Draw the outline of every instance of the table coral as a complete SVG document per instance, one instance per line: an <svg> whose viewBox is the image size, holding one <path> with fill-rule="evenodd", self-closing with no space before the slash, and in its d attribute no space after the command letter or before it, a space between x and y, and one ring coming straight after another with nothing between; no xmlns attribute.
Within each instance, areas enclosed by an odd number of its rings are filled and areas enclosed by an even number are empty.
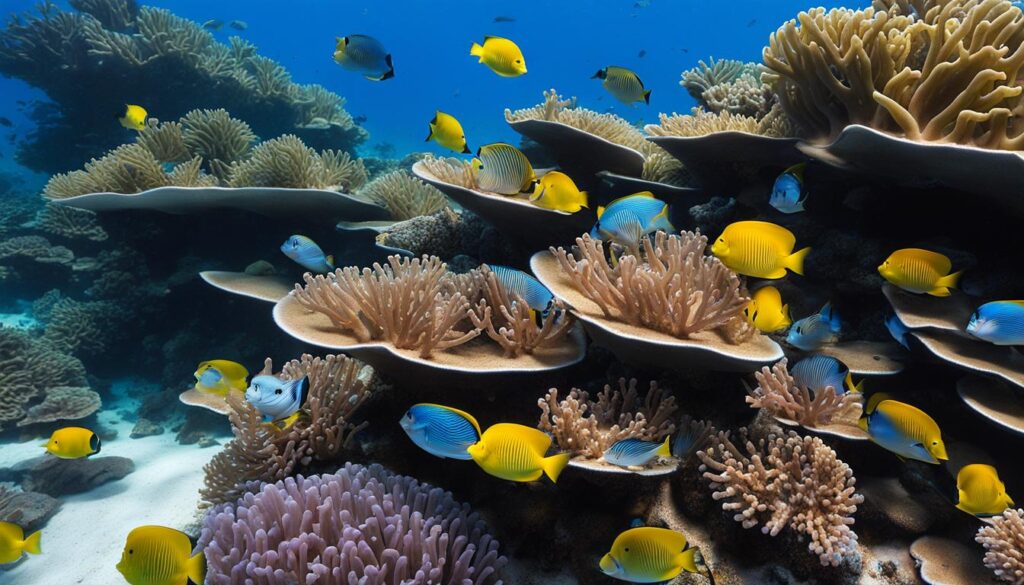
<svg viewBox="0 0 1024 585"><path fill-rule="evenodd" d="M984 563L1002 581L1020 585L1024 580L1024 510L1018 509L1008 509L998 516L993 517L990 525L980 527L975 540L986 548Z"/></svg>

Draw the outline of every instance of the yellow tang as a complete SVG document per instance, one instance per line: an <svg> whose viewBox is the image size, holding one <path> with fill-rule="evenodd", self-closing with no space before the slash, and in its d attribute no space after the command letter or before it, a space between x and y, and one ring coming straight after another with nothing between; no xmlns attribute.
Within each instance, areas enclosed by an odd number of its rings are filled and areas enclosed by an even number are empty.
<svg viewBox="0 0 1024 585"><path fill-rule="evenodd" d="M996 469L992 466L984 464L969 464L960 469L957 476L957 486L959 498L956 507L964 512L977 516L992 516L1001 514L1006 508L1016 506L1013 500L1006 492L1005 484L1000 480Z"/></svg>
<svg viewBox="0 0 1024 585"><path fill-rule="evenodd" d="M127 104L123 112L117 117L122 126L128 129L142 131L146 129L146 119L148 115L147 111L142 106Z"/></svg>
<svg viewBox="0 0 1024 585"><path fill-rule="evenodd" d="M520 150L513 146L505 143L493 143L479 148L472 165L478 187L483 190L506 195L515 195L532 187L537 180L534 169L525 155Z"/></svg>
<svg viewBox="0 0 1024 585"><path fill-rule="evenodd" d="M788 229L772 223L759 221L742 221L729 224L712 246L711 250L726 266L740 274L760 278L776 279L784 277L787 269L799 274L803 274L804 259L810 251L809 247L793 252L796 241L795 236Z"/></svg>
<svg viewBox="0 0 1024 585"><path fill-rule="evenodd" d="M227 394L230 389L245 391L248 386L247 379L249 372L243 365L229 360L215 359L201 362L194 373L196 381L195 388L202 392L221 394Z"/></svg>
<svg viewBox="0 0 1024 585"><path fill-rule="evenodd" d="M472 151L468 147L463 128L458 120L449 114L437 110L434 117L429 124L429 133L425 141L429 141L433 140L442 146L456 152L463 153L469 153Z"/></svg>
<svg viewBox="0 0 1024 585"><path fill-rule="evenodd" d="M777 288L769 285L761 287L754 292L750 301L744 311L747 320L759 330L764 333L771 333L788 328L792 323L788 304L784 304Z"/></svg>
<svg viewBox="0 0 1024 585"><path fill-rule="evenodd" d="M872 441L895 454L902 459L912 459L932 464L937 464L948 457L938 424L925 412L909 404L890 399L885 393L876 393L869 398L864 410L864 414L858 422L858 426L867 432Z"/></svg>
<svg viewBox="0 0 1024 585"><path fill-rule="evenodd" d="M627 105L640 101L649 104L651 90L646 90L643 83L635 72L627 68L615 66L609 66L598 71L592 78L603 79L602 85L618 100Z"/></svg>
<svg viewBox="0 0 1024 585"><path fill-rule="evenodd" d="M484 64L497 74L504 77L515 77L525 74L527 70L523 54L518 46L512 41L505 38L493 36L485 36L483 45L473 43L470 50L470 55L478 57L480 63Z"/></svg>
<svg viewBox="0 0 1024 585"><path fill-rule="evenodd" d="M553 210L575 213L588 206L588 195L586 191L580 191L571 178L562 172L552 171L542 176L534 189L534 193L530 198L531 202L540 207Z"/></svg>
<svg viewBox="0 0 1024 585"><path fill-rule="evenodd" d="M500 423L492 426L485 431L478 442L468 447L467 451L475 462L487 473L503 479L520 482L534 481L546 474L554 483L568 463L570 455L565 453L544 457L552 442L551 437L535 428L511 423Z"/></svg>
<svg viewBox="0 0 1024 585"><path fill-rule="evenodd" d="M89 456L100 452L101 446L100 438L91 430L80 427L64 427L54 431L48 441L43 446L50 454L62 459L77 459Z"/></svg>
<svg viewBox="0 0 1024 585"><path fill-rule="evenodd" d="M927 250L915 248L895 250L878 268L878 272L888 281L901 289L916 293L926 293L933 296L945 297L950 295L950 288L955 288L963 271L950 274L952 266L950 259L945 255Z"/></svg>
<svg viewBox="0 0 1024 585"><path fill-rule="evenodd" d="M694 573L698 572L696 564L696 548L690 547L685 536L677 531L654 527L638 527L627 530L617 536L609 552L600 560L599 565L602 571L609 576L622 580L635 583L657 583L672 580L683 571Z"/></svg>
<svg viewBox="0 0 1024 585"><path fill-rule="evenodd" d="M22 558L23 553L41 554L40 544L41 532L37 531L25 539L23 530L20 526L7 522L0 522L0 565L12 563Z"/></svg>
<svg viewBox="0 0 1024 585"><path fill-rule="evenodd" d="M202 551L192 557L192 546L188 536L180 531L160 526L141 526L132 530L128 535L121 559L116 568L130 585L185 585L190 582L198 585L204 583L206 572L206 559Z"/></svg>

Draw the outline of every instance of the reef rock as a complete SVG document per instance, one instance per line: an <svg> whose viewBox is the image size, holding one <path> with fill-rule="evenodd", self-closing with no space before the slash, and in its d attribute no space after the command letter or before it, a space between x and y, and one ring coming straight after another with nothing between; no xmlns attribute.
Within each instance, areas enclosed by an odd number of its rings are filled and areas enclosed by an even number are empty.
<svg viewBox="0 0 1024 585"><path fill-rule="evenodd" d="M30 533L42 527L58 510L61 504L59 500L43 493L23 491L10 483L0 483L0 521L18 524L26 533Z"/></svg>
<svg viewBox="0 0 1024 585"><path fill-rule="evenodd" d="M43 456L24 461L0 474L19 482L23 490L56 496L87 492L107 482L119 480L135 470L135 465L130 458L115 456L64 460L48 456Z"/></svg>
<svg viewBox="0 0 1024 585"><path fill-rule="evenodd" d="M140 418L134 426L130 434L130 438L135 439L163 434L165 428L145 418Z"/></svg>

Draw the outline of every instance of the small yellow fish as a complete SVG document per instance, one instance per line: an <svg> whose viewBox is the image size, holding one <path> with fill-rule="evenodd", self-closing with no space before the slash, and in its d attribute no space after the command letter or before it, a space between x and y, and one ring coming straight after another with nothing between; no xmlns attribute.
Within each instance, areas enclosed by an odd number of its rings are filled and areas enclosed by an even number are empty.
<svg viewBox="0 0 1024 585"><path fill-rule="evenodd" d="M511 423L500 423L492 426L485 431L478 442L468 447L467 451L475 462L487 473L503 479L520 482L534 481L546 474L554 483L568 463L570 456L567 452L544 457L552 442L551 437L535 428Z"/></svg>
<svg viewBox="0 0 1024 585"><path fill-rule="evenodd" d="M0 522L0 565L11 563L21 559L24 553L35 554L41 554L40 541L42 532L38 531L25 538L23 530L20 526L7 522Z"/></svg>
<svg viewBox="0 0 1024 585"><path fill-rule="evenodd" d="M248 386L247 378L249 373L243 365L229 360L215 359L201 362L194 373L196 381L195 387L198 391L219 394L226 394L231 390L245 391Z"/></svg>
<svg viewBox="0 0 1024 585"><path fill-rule="evenodd" d="M878 272L888 281L901 289L916 293L926 293L933 296L945 297L950 295L950 289L956 287L963 271L950 274L952 266L950 259L945 255L927 250L914 248L908 248L895 251L878 267Z"/></svg>
<svg viewBox="0 0 1024 585"><path fill-rule="evenodd" d="M773 333L788 328L792 323L788 304L784 304L777 288L769 285L761 287L754 292L750 301L744 311L747 320L759 330L764 333Z"/></svg>
<svg viewBox="0 0 1024 585"><path fill-rule="evenodd" d="M654 527L637 527L625 531L617 536L610 550L600 561L599 566L604 573L614 578L633 583L658 583L672 580L683 571L697 573L696 557L697 549L689 546L685 535L677 531Z"/></svg>
<svg viewBox="0 0 1024 585"><path fill-rule="evenodd" d="M206 574L206 559L202 551L192 557L192 546L188 536L180 531L160 526L141 526L134 529L128 534L121 559L116 568L130 585L185 585L189 582L200 584L204 582Z"/></svg>
<svg viewBox="0 0 1024 585"><path fill-rule="evenodd" d="M575 213L588 206L588 195L586 191L580 191L571 178L562 172L552 171L544 175L534 189L534 194L530 197L530 201L539 207L571 213Z"/></svg>
<svg viewBox="0 0 1024 585"><path fill-rule="evenodd" d="M55 430L52 434L48 442L42 445L51 454L62 459L77 459L89 456L100 452L101 446L100 438L91 430L79 427L65 427Z"/></svg>
<svg viewBox="0 0 1024 585"><path fill-rule="evenodd" d="M604 80L602 84L618 101L628 105L640 101L649 104L651 90L646 90L638 75L633 71L623 67L609 66L598 71L592 78Z"/></svg>
<svg viewBox="0 0 1024 585"><path fill-rule="evenodd" d="M957 485L959 500L956 507L964 512L977 516L992 516L1001 514L1006 508L1016 506L1013 500L1006 492L1005 484L1000 480L996 469L992 466L984 464L970 464L961 468L957 476Z"/></svg>
<svg viewBox="0 0 1024 585"><path fill-rule="evenodd" d="M726 266L740 274L759 278L776 279L784 277L787 269L802 275L804 260L810 251L809 247L793 252L796 241L795 236L788 229L772 223L759 221L742 221L729 224L712 246L711 252L723 262Z"/></svg>
<svg viewBox="0 0 1024 585"><path fill-rule="evenodd" d="M472 151L468 147L463 128L458 120L449 114L437 110L434 117L429 124L429 133L425 141L429 141L433 140L442 146L458 153L469 153Z"/></svg>
<svg viewBox="0 0 1024 585"><path fill-rule="evenodd" d="M512 41L505 38L493 36L485 36L483 45L473 43L470 50L470 55L478 57L480 63L484 64L497 74L504 77L515 77L525 74L527 70L524 57L519 47Z"/></svg>
<svg viewBox="0 0 1024 585"><path fill-rule="evenodd" d="M127 104L122 114L117 117L122 126L130 130L142 131L146 129L146 120L148 115L147 111L142 106Z"/></svg>
<svg viewBox="0 0 1024 585"><path fill-rule="evenodd" d="M902 459L912 459L936 465L949 458L938 425L927 413L911 405L891 399L884 393L875 393L868 399L863 415L858 422L858 426L867 433L872 441L895 454Z"/></svg>
<svg viewBox="0 0 1024 585"><path fill-rule="evenodd" d="M534 169L525 154L515 147L506 143L492 143L478 148L477 157L472 160L472 168L477 185L482 190L505 195L514 195L532 188L537 180Z"/></svg>

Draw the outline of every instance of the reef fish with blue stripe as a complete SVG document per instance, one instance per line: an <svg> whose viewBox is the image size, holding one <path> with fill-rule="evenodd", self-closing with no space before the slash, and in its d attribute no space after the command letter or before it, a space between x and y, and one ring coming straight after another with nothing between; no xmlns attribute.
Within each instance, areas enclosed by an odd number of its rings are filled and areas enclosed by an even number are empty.
<svg viewBox="0 0 1024 585"><path fill-rule="evenodd" d="M405 413L400 421L400 425L412 441L423 450L438 457L465 460L473 459L466 449L480 440L481 431L478 423L469 413L450 407L437 404L421 403L414 405Z"/></svg>
<svg viewBox="0 0 1024 585"><path fill-rule="evenodd" d="M617 441L604 452L603 457L608 463L622 467L642 467L658 457L667 458L671 457L670 437L666 437L663 442L646 441L636 438L628 438Z"/></svg>

